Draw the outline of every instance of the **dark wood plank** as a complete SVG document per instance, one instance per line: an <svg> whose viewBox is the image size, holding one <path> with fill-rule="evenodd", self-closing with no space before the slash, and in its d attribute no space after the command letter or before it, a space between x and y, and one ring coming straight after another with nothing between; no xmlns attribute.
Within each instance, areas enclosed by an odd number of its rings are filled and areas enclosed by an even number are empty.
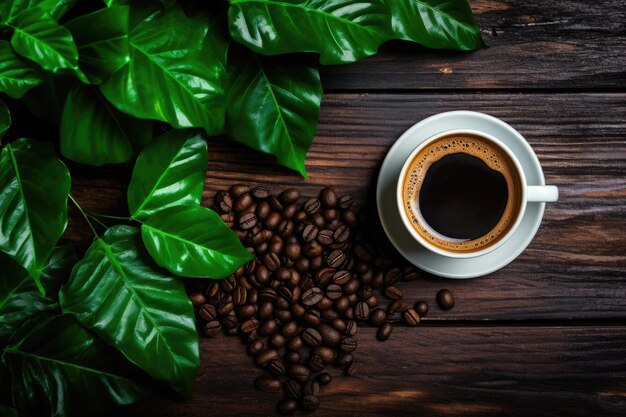
<svg viewBox="0 0 626 417"><path fill-rule="evenodd" d="M416 328L397 327L389 341L381 343L374 340L374 329L363 329L359 335L359 349L355 352L361 368L355 377L336 376L332 384L322 389L320 410L314 415L327 416L379 416L383 415L448 416L621 416L626 406L626 332L623 327L518 327L470 327ZM257 392L252 386L252 380L262 372L254 368L237 337L202 340L202 363L193 394L186 402L157 399L116 412L115 416L252 416L271 415L282 394Z"/></svg>
<svg viewBox="0 0 626 417"><path fill-rule="evenodd" d="M215 192L240 181L253 184L265 184L277 191L293 185L302 188L306 196L315 195L324 185L332 185L341 192L352 194L361 205L368 205L379 165L389 147L401 133L414 123L437 112L467 108L492 114L512 124L530 141L543 164L547 181L560 186L561 200L547 208L543 224L532 244L517 260L502 270L481 279L458 281L429 277L402 285L409 301L424 299L432 303L437 290L445 285L457 295L457 308L444 314L435 310L428 316L430 320L473 320L626 318L626 235L620 231L626 230L626 94L508 94L380 95L328 94L324 100L318 133L307 160L309 178L305 182L296 174L274 164L272 159L225 139L211 140L209 165L204 203L209 205ZM74 176L73 192L90 209L109 214L124 214L124 182L128 180L128 171L93 169ZM67 235L74 240L89 242L91 236L80 219L74 216Z"/></svg>
<svg viewBox="0 0 626 417"><path fill-rule="evenodd" d="M379 55L354 64L322 69L324 85L327 89L359 89L363 90L384 89L470 89L589 88L624 88L626 81L624 58L626 54L626 8L621 0L605 0L590 2L581 0L525 1L469 0L489 48L471 53L459 53L447 51L430 51L407 42L391 42L383 46Z"/></svg>

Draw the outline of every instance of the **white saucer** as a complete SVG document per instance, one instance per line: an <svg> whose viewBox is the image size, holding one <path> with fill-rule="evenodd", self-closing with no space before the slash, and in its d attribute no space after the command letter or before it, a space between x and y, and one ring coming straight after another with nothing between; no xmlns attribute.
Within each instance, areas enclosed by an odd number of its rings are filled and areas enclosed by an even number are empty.
<svg viewBox="0 0 626 417"><path fill-rule="evenodd" d="M470 129L485 132L499 139L510 148L520 161L529 185L545 185L543 173L539 162L533 150L523 137L509 125L498 119L482 113L467 111L453 111L435 115L425 119L408 129L392 146L383 162L378 177L376 195L378 211L382 225L391 242L406 259L421 269L436 275L449 278L465 279L486 275L504 267L518 257L530 243L538 230L544 213L545 203L529 203L518 229L505 243L491 252L479 257L461 259L451 258L428 251L413 239L402 223L396 202L396 186L400 171L407 157L421 142L434 135L443 131L455 129Z"/></svg>

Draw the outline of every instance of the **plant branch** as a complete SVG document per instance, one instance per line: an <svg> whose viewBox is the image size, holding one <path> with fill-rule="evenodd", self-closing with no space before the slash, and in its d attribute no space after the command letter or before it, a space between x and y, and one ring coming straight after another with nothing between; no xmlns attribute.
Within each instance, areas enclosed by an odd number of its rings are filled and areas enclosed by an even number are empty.
<svg viewBox="0 0 626 417"><path fill-rule="evenodd" d="M98 238L99 236L92 224L90 220L88 215L82 207L77 201L71 194L69 194L69 198L83 216L86 222L92 231L94 235Z"/></svg>

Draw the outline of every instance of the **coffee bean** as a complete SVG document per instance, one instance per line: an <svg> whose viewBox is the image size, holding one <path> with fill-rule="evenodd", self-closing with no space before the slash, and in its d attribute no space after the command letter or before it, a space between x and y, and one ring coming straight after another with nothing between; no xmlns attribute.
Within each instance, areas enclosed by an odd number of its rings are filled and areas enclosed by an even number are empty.
<svg viewBox="0 0 626 417"><path fill-rule="evenodd" d="M277 322L273 319L265 319L260 325L258 329L258 333L263 336L267 336L271 335L277 331L278 327L278 326Z"/></svg>
<svg viewBox="0 0 626 417"><path fill-rule="evenodd" d="M318 355L314 355L310 357L308 364L309 368L314 372L318 372L324 369L325 365L323 359Z"/></svg>
<svg viewBox="0 0 626 417"><path fill-rule="evenodd" d="M272 230L276 228L282 219L282 218L278 212L274 211L273 210L266 218L264 223L266 228Z"/></svg>
<svg viewBox="0 0 626 417"><path fill-rule="evenodd" d="M320 323L320 312L317 310L310 309L305 312L305 313L303 317L304 321L308 323L310 326L315 327L319 325Z"/></svg>
<svg viewBox="0 0 626 417"><path fill-rule="evenodd" d="M324 228L326 223L325 219L322 214L318 212L319 213L314 214L310 219L311 223L315 225L318 229L322 229Z"/></svg>
<svg viewBox="0 0 626 417"><path fill-rule="evenodd" d="M372 311L370 315L370 321L372 325L376 326L380 326L384 324L387 317L387 315L383 309L381 308L377 308Z"/></svg>
<svg viewBox="0 0 626 417"><path fill-rule="evenodd" d="M302 338L303 342L312 347L318 346L322 343L323 339L321 334L316 330L315 329L310 327L310 328L305 329L305 330L302 334Z"/></svg>
<svg viewBox="0 0 626 417"><path fill-rule="evenodd" d="M280 234L281 236L286 237L292 234L295 228L294 224L291 220L285 219L283 219L278 225L276 229L276 232Z"/></svg>
<svg viewBox="0 0 626 417"><path fill-rule="evenodd" d="M270 240L270 244L269 248L270 252L272 252L276 254L278 254L282 253L284 245L284 241L281 237L277 235L273 235Z"/></svg>
<svg viewBox="0 0 626 417"><path fill-rule="evenodd" d="M278 360L273 360L268 363L265 367L266 371L275 376L281 376L285 374L285 366L282 361Z"/></svg>
<svg viewBox="0 0 626 417"><path fill-rule="evenodd" d="M275 253L273 252L269 252L271 253L266 254L264 258L263 257L263 262L269 271L275 271L281 266L281 262L279 256Z"/></svg>
<svg viewBox="0 0 626 417"><path fill-rule="evenodd" d="M407 308L403 313L403 317L406 324L412 327L416 326L420 323L420 318L418 314L414 309L410 308Z"/></svg>
<svg viewBox="0 0 626 417"><path fill-rule="evenodd" d="M352 278L342 286L344 294L349 295L351 295L356 294L360 286L360 284L359 280L355 278Z"/></svg>
<svg viewBox="0 0 626 417"><path fill-rule="evenodd" d="M350 353L351 352L355 351L357 347L357 340L353 337L346 337L341 341L340 348L342 351Z"/></svg>
<svg viewBox="0 0 626 417"><path fill-rule="evenodd" d="M327 224L337 219L338 215L338 214L337 210L333 209L323 210L322 215L326 223Z"/></svg>
<svg viewBox="0 0 626 417"><path fill-rule="evenodd" d="M232 186L231 186L229 190L230 195L236 198L240 197L241 195L250 191L250 187L243 184L236 184Z"/></svg>
<svg viewBox="0 0 626 417"><path fill-rule="evenodd" d="M451 291L445 289L441 289L443 290L438 291L436 298L439 306L443 310L449 310L454 307L455 303L454 297Z"/></svg>
<svg viewBox="0 0 626 417"><path fill-rule="evenodd" d="M253 213L246 213L242 215L241 215L239 219L239 227L243 230L247 230L253 228L257 223L257 218L255 214Z"/></svg>
<svg viewBox="0 0 626 417"><path fill-rule="evenodd" d="M347 366L351 364L354 360L354 356L348 353L347 354L343 354L338 357L336 365L340 366Z"/></svg>
<svg viewBox="0 0 626 417"><path fill-rule="evenodd" d="M387 340L390 336L392 332L393 328L392 324L388 322L386 322L378 329L377 334L377 338L379 341L383 341Z"/></svg>
<svg viewBox="0 0 626 417"><path fill-rule="evenodd" d="M420 274L419 273L416 269L412 267L408 267L403 270L403 281L413 281L419 278Z"/></svg>
<svg viewBox="0 0 626 417"><path fill-rule="evenodd" d="M233 206L232 198L226 191L220 191L216 194L215 198L217 209L222 213L228 213L232 210Z"/></svg>
<svg viewBox="0 0 626 417"><path fill-rule="evenodd" d="M245 287L239 286L237 287L236 287L233 293L233 301L235 305L240 306L246 303L247 299L247 291Z"/></svg>
<svg viewBox="0 0 626 417"><path fill-rule="evenodd" d="M239 213L242 212L247 209L252 205L253 201L252 196L248 193L244 193L236 199L236 200L233 207L234 211Z"/></svg>
<svg viewBox="0 0 626 417"><path fill-rule="evenodd" d="M381 288L384 282L384 273L381 271L379 271L374 274L371 283L372 288L377 289Z"/></svg>
<svg viewBox="0 0 626 417"><path fill-rule="evenodd" d="M230 228L233 228L234 224L235 216L231 213L224 213L226 214L221 214L220 217L225 224Z"/></svg>
<svg viewBox="0 0 626 417"><path fill-rule="evenodd" d="M205 295L200 291L196 291L189 294L189 297L192 302L193 307L200 307L207 302Z"/></svg>
<svg viewBox="0 0 626 417"><path fill-rule="evenodd" d="M322 299L316 304L316 308L317 308L320 310L326 310L331 309L333 305L333 301L326 297L322 297Z"/></svg>
<svg viewBox="0 0 626 417"><path fill-rule="evenodd" d="M326 291L326 295L329 299L334 300L338 298L342 295L342 290L340 286L335 284L332 284L327 287Z"/></svg>
<svg viewBox="0 0 626 417"><path fill-rule="evenodd" d="M344 252L340 250L334 250L327 256L326 261L328 266L332 268L338 268L345 260L346 256Z"/></svg>
<svg viewBox="0 0 626 417"><path fill-rule="evenodd" d="M315 281L318 286L322 287L327 285L332 279L335 273L335 269L327 267L325 267L318 269L315 273Z"/></svg>
<svg viewBox="0 0 626 417"><path fill-rule="evenodd" d="M334 237L333 239L334 232L330 230L326 229L319 231L317 237L318 242L322 244L323 245L329 245L333 243L334 241Z"/></svg>
<svg viewBox="0 0 626 417"><path fill-rule="evenodd" d="M259 339L253 339L248 345L247 349L247 353L252 356L256 355L264 349L264 342Z"/></svg>
<svg viewBox="0 0 626 417"><path fill-rule="evenodd" d="M281 322L285 322L291 320L293 316L289 310L282 309L280 310L275 309L274 312L274 317Z"/></svg>
<svg viewBox="0 0 626 417"><path fill-rule="evenodd" d="M349 366L345 369L345 374L348 376L352 376L356 373L358 368L357 361L352 361Z"/></svg>
<svg viewBox="0 0 626 417"><path fill-rule="evenodd" d="M347 209L352 206L352 205L354 201L352 197L348 195L343 195L338 201L338 206L342 209Z"/></svg>
<svg viewBox="0 0 626 417"><path fill-rule="evenodd" d="M270 190L265 187L261 186L257 186L252 189L251 193L254 198L258 200L263 200L268 198L270 194Z"/></svg>
<svg viewBox="0 0 626 417"><path fill-rule="evenodd" d="M288 310L290 306L290 302L285 299L286 298L280 297L274 301L275 309L276 310Z"/></svg>
<svg viewBox="0 0 626 417"><path fill-rule="evenodd" d="M314 380L310 380L305 383L302 390L303 395L308 395L319 396L320 388L320 383Z"/></svg>
<svg viewBox="0 0 626 417"><path fill-rule="evenodd" d="M420 301L415 304L414 308L418 314L421 318L426 316L429 310L429 305L424 301Z"/></svg>
<svg viewBox="0 0 626 417"><path fill-rule="evenodd" d="M306 366L299 364L291 364L288 369L288 373L290 377L297 381L304 382L310 379L311 375L310 370Z"/></svg>
<svg viewBox="0 0 626 417"><path fill-rule="evenodd" d="M280 198L283 203L288 204L295 203L300 197L300 191L294 188L292 188L284 191L280 194Z"/></svg>
<svg viewBox="0 0 626 417"><path fill-rule="evenodd" d="M242 332L246 333L250 333L258 329L259 327L259 321L255 319L251 319L244 321L241 326L241 328Z"/></svg>
<svg viewBox="0 0 626 417"><path fill-rule="evenodd" d="M287 344L287 349L291 351L298 351L304 346L304 342L303 342L301 337L299 336L295 336L290 339L289 340Z"/></svg>
<svg viewBox="0 0 626 417"><path fill-rule="evenodd" d="M317 287L312 287L303 293L302 298L302 303L306 306L312 306L318 303L323 297L323 293L321 289Z"/></svg>
<svg viewBox="0 0 626 417"><path fill-rule="evenodd" d="M316 378L316 379L320 384L321 385L327 385L332 381L332 377L329 373L325 372L321 372Z"/></svg>
<svg viewBox="0 0 626 417"><path fill-rule="evenodd" d="M334 241L338 243L342 243L345 242L349 239L350 233L348 226L344 225L341 225L334 231L333 236Z"/></svg>
<svg viewBox="0 0 626 417"><path fill-rule="evenodd" d="M344 321L340 318L336 318L330 321L331 326L335 328L338 332L343 333L345 332L346 328L346 322Z"/></svg>
<svg viewBox="0 0 626 417"><path fill-rule="evenodd" d="M246 304L242 306L241 306L237 309L237 313L240 318L241 319L245 321L246 319L250 318L256 314L257 310L256 305L254 304Z"/></svg>
<svg viewBox="0 0 626 417"><path fill-rule="evenodd" d="M260 298L262 301L269 302L273 302L277 297L277 291L272 288L263 288L260 293Z"/></svg>
<svg viewBox="0 0 626 417"><path fill-rule="evenodd" d="M261 391L269 392L273 391L277 391L282 388L282 384L280 379L266 376L261 376L256 378L254 383L256 388Z"/></svg>
<svg viewBox="0 0 626 417"><path fill-rule="evenodd" d="M222 319L222 325L227 329L236 328L238 325L238 320L233 311L232 313L228 315Z"/></svg>
<svg viewBox="0 0 626 417"><path fill-rule="evenodd" d="M224 299L224 300L219 303L221 304L218 304L217 311L218 315L223 316L225 316L231 312L234 308L234 304L227 299Z"/></svg>
<svg viewBox="0 0 626 417"><path fill-rule="evenodd" d="M357 216L355 212L349 209L342 212L341 218L344 223L351 227L355 226L358 221Z"/></svg>
<svg viewBox="0 0 626 417"><path fill-rule="evenodd" d="M371 261L373 258L372 250L371 249L368 245L364 244L358 244L354 249L354 254L360 259L367 262Z"/></svg>
<svg viewBox="0 0 626 417"><path fill-rule="evenodd" d="M398 287L394 286L389 286L385 288L384 295L391 300L398 300L403 298L403 293Z"/></svg>
<svg viewBox="0 0 626 417"><path fill-rule="evenodd" d="M309 249L306 246L311 245L317 246L312 250L317 250L316 254L317 253L319 253L319 255L313 258L310 263L310 268L312 271L316 271L323 267L324 263L324 259L322 255L323 251L323 249L319 243L315 241L310 243L306 245L305 244L305 249Z"/></svg>
<svg viewBox="0 0 626 417"><path fill-rule="evenodd" d="M346 328L345 332L344 332L346 336L352 336L356 335L358 328L358 327L357 323L353 320L349 320L346 324Z"/></svg>
<svg viewBox="0 0 626 417"><path fill-rule="evenodd" d="M336 311L341 312L345 312L349 309L350 305L350 304L347 297L346 296L342 296L340 297L334 301L334 307Z"/></svg>
<svg viewBox="0 0 626 417"><path fill-rule="evenodd" d="M350 274L348 271L344 270L340 270L335 273L332 278L334 283L338 285L343 285L349 281L350 279Z"/></svg>
<svg viewBox="0 0 626 417"><path fill-rule="evenodd" d="M312 215L316 213L320 210L321 206L321 203L319 199L315 198L310 198L304 205L304 210L307 214Z"/></svg>
<svg viewBox="0 0 626 417"><path fill-rule="evenodd" d="M279 333L275 333L270 337L269 342L270 346L276 349L280 349L284 347L286 345L287 341L285 337Z"/></svg>
<svg viewBox="0 0 626 417"><path fill-rule="evenodd" d="M301 234L303 241L308 242L312 241L313 240L317 237L318 231L317 227L316 227L312 224L307 224L302 231Z"/></svg>
<svg viewBox="0 0 626 417"><path fill-rule="evenodd" d="M320 193L320 200L323 206L327 208L333 208L337 205L338 197L336 191L330 187L325 187Z"/></svg>
<svg viewBox="0 0 626 417"><path fill-rule="evenodd" d="M262 366L274 360L278 360L279 359L279 355L277 351L273 349L266 349L261 351L256 355L255 362L258 366Z"/></svg>
<svg viewBox="0 0 626 417"><path fill-rule="evenodd" d="M214 337L218 335L220 331L221 327L221 326L220 322L216 320L212 320L212 321L207 322L204 327L204 332L205 336L210 337Z"/></svg>
<svg viewBox="0 0 626 417"><path fill-rule="evenodd" d="M266 219L270 214L272 211L271 207L268 202L264 201L258 204L255 212L258 218L262 219Z"/></svg>
<svg viewBox="0 0 626 417"><path fill-rule="evenodd" d="M207 304L203 304L198 311L199 316L204 320L208 322L213 320L217 317L217 313L216 309L213 305Z"/></svg>
<svg viewBox="0 0 626 417"><path fill-rule="evenodd" d="M406 310L408 308L407 307L406 303L402 300L396 300L388 306L388 313L392 314L396 313L400 313Z"/></svg>
<svg viewBox="0 0 626 417"><path fill-rule="evenodd" d="M290 398L298 400L301 396L302 388L300 383L294 380L289 379L285 383L285 394Z"/></svg>
<svg viewBox="0 0 626 417"><path fill-rule="evenodd" d="M331 326L324 324L320 324L319 329L319 333L321 336L323 343L329 346L336 346L340 344L341 340L341 333Z"/></svg>
<svg viewBox="0 0 626 417"><path fill-rule="evenodd" d="M298 404L296 400L295 399L287 398L289 399L284 399L280 402L278 403L277 410L280 414L288 415L296 412L298 408Z"/></svg>
<svg viewBox="0 0 626 417"><path fill-rule="evenodd" d="M316 410L319 406L319 398L313 395L305 395L302 400L302 408L307 411L312 411Z"/></svg>
<svg viewBox="0 0 626 417"><path fill-rule="evenodd" d="M334 363L337 354L336 351L326 346L318 346L313 349L313 350L312 354L320 356L324 362L324 363L329 364L330 364Z"/></svg>
<svg viewBox="0 0 626 417"><path fill-rule="evenodd" d="M369 317L370 312L368 304L364 302L360 302L356 304L355 309L355 316L357 320L366 321Z"/></svg>
<svg viewBox="0 0 626 417"><path fill-rule="evenodd" d="M402 273L400 269L398 268L393 268L385 273L383 281L385 285L389 286L392 285L398 281L401 277Z"/></svg>

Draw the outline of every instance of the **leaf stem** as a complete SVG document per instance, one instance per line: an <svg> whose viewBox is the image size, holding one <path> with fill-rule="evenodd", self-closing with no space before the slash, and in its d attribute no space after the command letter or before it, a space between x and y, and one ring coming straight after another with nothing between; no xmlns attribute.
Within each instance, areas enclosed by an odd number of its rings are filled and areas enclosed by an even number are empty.
<svg viewBox="0 0 626 417"><path fill-rule="evenodd" d="M69 194L69 198L77 208L83 216L86 222L92 231L96 238L99 238L99 236L89 219L89 217L85 211L82 207L72 195L73 194Z"/></svg>
<svg viewBox="0 0 626 417"><path fill-rule="evenodd" d="M87 212L91 217L95 217L111 219L127 221L133 220L129 217L117 216L101 214L92 212L87 210Z"/></svg>

